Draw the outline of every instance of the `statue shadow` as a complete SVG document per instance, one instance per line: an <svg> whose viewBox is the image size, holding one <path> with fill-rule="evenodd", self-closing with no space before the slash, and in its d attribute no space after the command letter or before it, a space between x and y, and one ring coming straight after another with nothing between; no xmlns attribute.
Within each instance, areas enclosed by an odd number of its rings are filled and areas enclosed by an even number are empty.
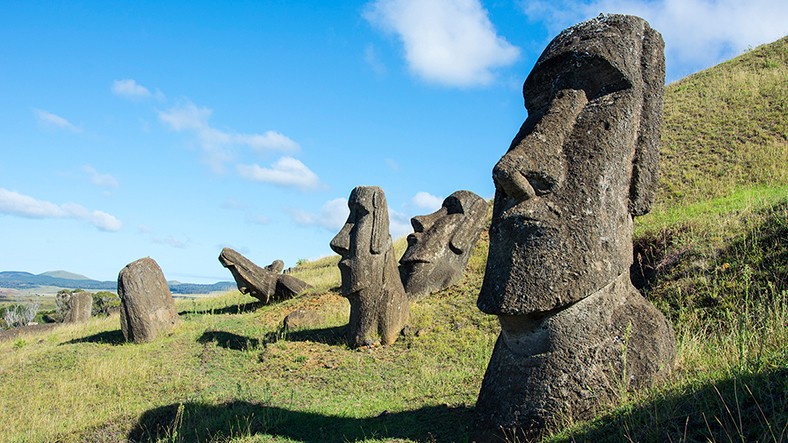
<svg viewBox="0 0 788 443"><path fill-rule="evenodd" d="M403 439L434 442L467 441L467 425L470 421L471 409L464 407L430 406L411 411L392 413L384 411L375 417L357 418L324 415L316 413L295 411L254 402L235 400L219 405L212 405L190 402L159 407L145 412L127 435L128 442L140 443L154 442L177 435L178 441L217 441L238 436L265 436L280 437L303 442L320 442L333 443L363 441L371 438L389 440Z"/></svg>
<svg viewBox="0 0 788 443"><path fill-rule="evenodd" d="M85 337L73 339L63 343L60 345L83 343L88 343L107 344L115 346L125 344L126 341L121 330L117 330L105 331Z"/></svg>
<svg viewBox="0 0 788 443"><path fill-rule="evenodd" d="M257 348L261 342L259 339L248 337L224 331L205 331L198 340L199 343L204 344L214 342L219 346L229 349L236 350L244 350Z"/></svg>
<svg viewBox="0 0 788 443"><path fill-rule="evenodd" d="M199 315L212 315L235 314L240 314L255 311L266 304L261 301L256 301L254 302L249 302L241 304L227 306L222 308L215 309L195 310L183 310L178 312L179 316L194 314Z"/></svg>
<svg viewBox="0 0 788 443"><path fill-rule="evenodd" d="M346 337L347 325L343 326L331 327L316 329L307 329L291 331L285 331L284 338L285 341L305 342L307 341L325 344L328 345L342 345L346 343Z"/></svg>

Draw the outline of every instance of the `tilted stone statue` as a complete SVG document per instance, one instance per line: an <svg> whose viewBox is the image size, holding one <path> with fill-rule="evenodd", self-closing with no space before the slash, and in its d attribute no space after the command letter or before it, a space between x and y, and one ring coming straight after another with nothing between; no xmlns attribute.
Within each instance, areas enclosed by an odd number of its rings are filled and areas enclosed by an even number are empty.
<svg viewBox="0 0 788 443"><path fill-rule="evenodd" d="M152 258L146 257L130 263L120 271L118 278L118 292L121 302L120 317L121 329L126 341L139 343L152 341L158 336L169 332L180 322L169 287L160 267Z"/></svg>
<svg viewBox="0 0 788 443"><path fill-rule="evenodd" d="M290 275L277 273L267 269L278 269L280 273L284 262L277 260L265 268L261 268L238 252L230 248L224 248L218 258L222 265L231 272L240 292L254 297L265 303L293 298L311 286L306 283Z"/></svg>
<svg viewBox="0 0 788 443"><path fill-rule="evenodd" d="M348 331L348 344L352 347L393 343L407 322L409 314L409 301L401 282L389 232L389 222L387 204L383 191L377 187L358 186L351 192L348 203L350 213L345 225L330 243L331 249L342 257L338 265L341 275L341 294L348 298L351 307Z"/></svg>
<svg viewBox="0 0 788 443"><path fill-rule="evenodd" d="M528 116L507 152L493 168L493 179L496 187L487 268L477 304L484 313L498 315L502 328L481 387L475 414L476 441L492 441L501 430L531 439L554 421L589 418L602 404L614 400L620 389L646 385L670 372L675 352L674 331L663 315L642 297L630 282L629 269L632 259L633 217L650 211L658 179L659 142L664 82L664 45L660 34L637 16L603 15L565 30L548 45L522 87Z"/></svg>
<svg viewBox="0 0 788 443"><path fill-rule="evenodd" d="M93 299L91 293L82 291L83 292L57 293L58 303L64 307L64 314L63 323L82 323L86 322L91 318L92 312L92 307Z"/></svg>
<svg viewBox="0 0 788 443"><path fill-rule="evenodd" d="M445 199L440 209L431 214L413 217L411 221L414 232L407 237L408 247L400 260L400 274L406 293L413 298L441 290L455 283L461 278L469 260L471 251L475 245L483 228L488 206L484 199L469 191L462 190L453 193Z"/></svg>

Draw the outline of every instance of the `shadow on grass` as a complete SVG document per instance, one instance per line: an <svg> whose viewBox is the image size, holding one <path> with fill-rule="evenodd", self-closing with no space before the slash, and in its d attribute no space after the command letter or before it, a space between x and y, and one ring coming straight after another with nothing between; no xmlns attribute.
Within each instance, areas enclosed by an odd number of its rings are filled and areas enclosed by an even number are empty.
<svg viewBox="0 0 788 443"><path fill-rule="evenodd" d="M206 331L198 340L199 343L204 344L214 342L219 346L229 349L236 350L243 350L256 348L260 343L260 339L252 338L224 331Z"/></svg>
<svg viewBox="0 0 788 443"><path fill-rule="evenodd" d="M292 331L286 331L284 341L290 341L303 342L307 341L325 344L328 345L341 345L346 343L346 334L347 326L340 326L317 329L308 329Z"/></svg>
<svg viewBox="0 0 788 443"><path fill-rule="evenodd" d="M266 304L260 301L258 301L228 306L222 308L199 310L183 310L178 312L179 316L190 315L211 315L234 314L240 314L255 311Z"/></svg>
<svg viewBox="0 0 788 443"><path fill-rule="evenodd" d="M85 337L72 339L61 344L94 343L116 345L120 345L126 343L125 339L121 330L117 330L105 331Z"/></svg>
<svg viewBox="0 0 788 443"><path fill-rule="evenodd" d="M565 441L591 441L598 443L627 441L654 442L668 441L679 442L735 441L758 442L783 442L788 436L788 367L782 367L755 374L741 375L712 384L708 383L693 387L676 388L665 393L655 400L636 407L615 411L603 416L574 432L565 434Z"/></svg>
<svg viewBox="0 0 788 443"><path fill-rule="evenodd" d="M195 403L174 404L153 409L144 413L127 436L129 442L154 442L163 438L177 437L179 441L222 441L231 437L266 435L306 442L350 442L377 439L387 440L400 439L435 442L454 442L467 440L467 431L471 410L464 407L430 406L411 411L393 413L383 412L376 417L362 418L352 418L289 410L251 402L237 400L218 405Z"/></svg>

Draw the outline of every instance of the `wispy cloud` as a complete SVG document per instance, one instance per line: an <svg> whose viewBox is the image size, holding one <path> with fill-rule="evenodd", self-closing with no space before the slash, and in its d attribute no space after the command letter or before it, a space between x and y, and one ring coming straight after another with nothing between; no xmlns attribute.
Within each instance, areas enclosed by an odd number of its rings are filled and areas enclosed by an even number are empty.
<svg viewBox="0 0 788 443"><path fill-rule="evenodd" d="M164 99L164 94L157 90L154 94L147 88L139 84L134 79L123 79L121 80L115 80L112 84L111 89L114 94L120 97L136 100L145 99L154 97L160 100Z"/></svg>
<svg viewBox="0 0 788 443"><path fill-rule="evenodd" d="M314 213L298 210L289 211L295 223L308 226L319 226L331 232L338 232L345 223L349 214L349 209L347 203L347 199L341 198L336 198L325 202L318 213Z"/></svg>
<svg viewBox="0 0 788 443"><path fill-rule="evenodd" d="M58 115L39 109L33 109L34 112L40 124L46 128L55 129L61 129L76 133L82 132L81 128L76 126L66 119Z"/></svg>
<svg viewBox="0 0 788 443"><path fill-rule="evenodd" d="M43 219L54 218L71 218L86 221L98 229L105 231L119 231L122 227L122 222L114 216L105 212L97 210L89 210L80 205L73 203L68 203L60 205L45 201L36 199L30 196L5 189L0 187L0 213L19 217Z"/></svg>
<svg viewBox="0 0 788 443"><path fill-rule="evenodd" d="M620 13L636 15L645 19L662 34L666 44L667 73L668 81L672 81L691 73L711 66L741 53L749 47L774 41L788 34L788 2L781 0L756 0L748 2L733 0L599 0L586 1L552 0L548 1L530 0L522 4L528 19L545 22L552 36L569 26L602 13Z"/></svg>
<svg viewBox="0 0 788 443"><path fill-rule="evenodd" d="M267 131L262 134L248 134L231 132L220 130L211 126L208 121L213 111L206 107L198 107L194 103L187 101L164 111L159 111L158 116L161 121L177 132L190 132L194 133L203 152L205 161L215 172L223 172L226 163L233 159L233 147L244 146L250 148L260 153L265 153L273 151L288 152L299 151L300 145L288 137L276 131Z"/></svg>
<svg viewBox="0 0 788 443"><path fill-rule="evenodd" d="M249 180L269 183L285 187L289 187L298 188L304 190L317 188L320 184L318 176L299 160L291 157L283 157L278 160L269 168L263 168L256 164L249 165L237 164L237 171L242 178Z"/></svg>
<svg viewBox="0 0 788 443"><path fill-rule="evenodd" d="M91 182L95 185L99 187L110 188L114 188L118 187L118 183L117 179L113 176L109 174L99 172L94 168L90 165L84 165L82 169L87 175Z"/></svg>
<svg viewBox="0 0 788 443"><path fill-rule="evenodd" d="M188 238L182 239L171 234L165 235L161 235L153 228L147 225L138 225L138 233L147 237L149 242L181 249L186 248L192 241Z"/></svg>
<svg viewBox="0 0 788 443"><path fill-rule="evenodd" d="M411 203L417 207L423 209L434 211L441 207L444 199L423 191L414 195L411 199Z"/></svg>
<svg viewBox="0 0 788 443"><path fill-rule="evenodd" d="M365 46L364 54L364 58L365 62L369 65L373 72L379 76L385 75L387 71L385 64L381 61L376 49L374 45L369 44Z"/></svg>
<svg viewBox="0 0 788 443"><path fill-rule="evenodd" d="M494 69L514 63L520 56L520 50L498 35L479 0L440 0L436 1L414 0L376 0L366 7L364 15L367 21L384 31L396 34L404 46L406 60L411 71L425 80L442 84L462 87L486 85L494 80Z"/></svg>
<svg viewBox="0 0 788 443"><path fill-rule="evenodd" d="M390 229L390 233L393 239L395 240L412 232L412 227L410 221L410 217L403 213L389 208Z"/></svg>

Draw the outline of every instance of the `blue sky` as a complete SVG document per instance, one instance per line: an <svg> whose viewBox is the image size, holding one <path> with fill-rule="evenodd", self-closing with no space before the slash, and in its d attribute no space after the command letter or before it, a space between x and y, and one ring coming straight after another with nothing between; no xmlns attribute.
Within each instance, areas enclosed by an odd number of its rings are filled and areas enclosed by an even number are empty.
<svg viewBox="0 0 788 443"><path fill-rule="evenodd" d="M646 18L665 38L669 82L788 34L788 3L782 0L740 1L725 0L577 1L382 0L363 2L202 1L49 2L3 0L0 11L0 270L42 272L61 269L111 281L125 264L147 255L158 261L168 279L200 283L232 279L216 259L222 247L231 246L262 266L280 258L290 267L300 258L312 259L331 254L328 244L346 218L346 199L355 185L380 185L387 195L394 238L410 233L409 217L433 211L447 194L465 188L489 199L494 193L490 172L526 116L521 97L521 84L546 44L562 29L603 12L632 13Z"/></svg>

